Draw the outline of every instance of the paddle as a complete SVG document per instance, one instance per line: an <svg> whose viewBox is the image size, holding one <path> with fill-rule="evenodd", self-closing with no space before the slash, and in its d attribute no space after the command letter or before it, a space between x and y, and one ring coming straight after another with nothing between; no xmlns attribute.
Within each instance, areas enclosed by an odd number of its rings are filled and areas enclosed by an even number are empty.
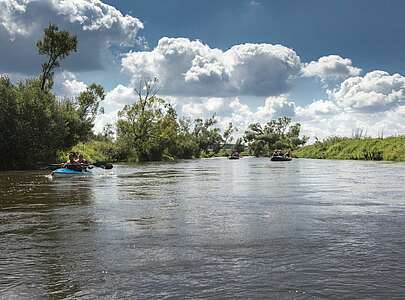
<svg viewBox="0 0 405 300"><path fill-rule="evenodd" d="M91 165L105 169L112 169L113 167L114 166L110 163L103 161L99 161L94 163Z"/></svg>
<svg viewBox="0 0 405 300"><path fill-rule="evenodd" d="M103 161L99 161L92 164L90 164L89 167L90 169L93 166L105 169L112 169L113 167L114 166L110 163ZM53 170L57 170L55 169L62 168L64 164L65 163L60 163L58 164L48 164L48 169Z"/></svg>

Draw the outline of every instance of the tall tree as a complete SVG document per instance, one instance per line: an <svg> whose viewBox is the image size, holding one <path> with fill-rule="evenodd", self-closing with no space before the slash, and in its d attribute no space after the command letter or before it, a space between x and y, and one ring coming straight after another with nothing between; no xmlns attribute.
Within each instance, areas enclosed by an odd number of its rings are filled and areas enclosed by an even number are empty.
<svg viewBox="0 0 405 300"><path fill-rule="evenodd" d="M138 87L134 89L138 96L138 100L134 104L125 106L118 114L119 118L117 125L117 136L118 142L127 147L129 152L135 154L138 160L159 160L167 149L169 144L174 142L177 132L177 126L178 126L176 113L172 107L162 99L156 96L158 91L157 80L151 81L141 81Z"/></svg>
<svg viewBox="0 0 405 300"><path fill-rule="evenodd" d="M37 47L40 54L49 56L47 62L42 64L41 85L41 90L43 91L51 89L53 85L53 81L54 69L60 66L60 61L70 54L72 52L77 52L77 38L66 31L60 31L56 25L51 24L46 28L44 30L44 35L43 39L37 42Z"/></svg>
<svg viewBox="0 0 405 300"><path fill-rule="evenodd" d="M199 149L207 155L210 149L215 153L219 152L220 148L224 141L220 133L220 128L214 127L218 121L215 113L211 117L205 120L201 119L202 118L195 119L195 123L193 132L199 146Z"/></svg>
<svg viewBox="0 0 405 300"><path fill-rule="evenodd" d="M235 127L234 127L232 122L229 122L228 126L225 129L223 135L223 144L224 146L228 143L232 142L233 138L232 134L237 131L239 130Z"/></svg>
<svg viewBox="0 0 405 300"><path fill-rule="evenodd" d="M87 87L85 91L81 92L75 99L76 109L81 122L80 139L85 140L92 134L92 130L94 126L94 122L96 117L99 113L104 113L104 108L100 106L100 102L104 100L105 96L104 88L100 85L94 83Z"/></svg>

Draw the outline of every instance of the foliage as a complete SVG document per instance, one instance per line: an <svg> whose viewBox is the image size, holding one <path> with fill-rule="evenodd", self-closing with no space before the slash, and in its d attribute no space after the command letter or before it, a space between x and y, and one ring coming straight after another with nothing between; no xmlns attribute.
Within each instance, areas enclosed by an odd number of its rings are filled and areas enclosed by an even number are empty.
<svg viewBox="0 0 405 300"><path fill-rule="evenodd" d="M135 91L138 95L138 99L134 104L125 106L119 113L119 119L117 123L117 142L125 151L131 160L144 161L181 158L188 158L213 155L219 152L223 145L224 139L221 134L220 129L216 127L217 120L215 115L205 120L200 118L193 121L185 119L178 119L176 112L171 105L162 99L157 97L156 81L143 81ZM226 131L226 139L230 139L234 129L231 124Z"/></svg>
<svg viewBox="0 0 405 300"><path fill-rule="evenodd" d="M301 145L305 144L308 138L306 137L299 138L301 125L298 123L293 123L289 117L282 117L275 120L272 120L263 126L259 123L250 124L245 132L244 139L248 144L251 154L258 156L264 155L265 156L270 155L276 149L290 150L295 149Z"/></svg>
<svg viewBox="0 0 405 300"><path fill-rule="evenodd" d="M208 153L211 149L214 153L218 153L221 148L224 141L221 135L219 128L214 127L215 124L217 124L217 120L215 114L206 120L200 118L196 119L193 132L195 138L198 144L199 150L203 152L206 156ZM231 133L228 132L227 135L229 136Z"/></svg>
<svg viewBox="0 0 405 300"><path fill-rule="evenodd" d="M238 138L235 143L232 149L232 152L236 152L241 153L245 151L245 146L242 138Z"/></svg>
<svg viewBox="0 0 405 300"><path fill-rule="evenodd" d="M13 84L8 77L2 76L0 80L0 152L2 156L0 163L0 169L32 168L37 162L46 162L55 160L57 151L71 147L80 141L88 139L92 134L93 118L83 118L82 110L83 106L78 99L71 99L59 100L52 93L41 91L41 79L32 79Z"/></svg>
<svg viewBox="0 0 405 300"><path fill-rule="evenodd" d="M317 140L314 144L303 147L295 151L294 155L298 157L328 159L340 159L363 160L380 160L401 161L405 161L405 136L397 136L399 137L377 138L358 138L336 137L331 137L327 138L322 141Z"/></svg>
<svg viewBox="0 0 405 300"><path fill-rule="evenodd" d="M37 46L39 54L48 56L48 61L42 64L41 85L41 90L43 91L52 89L53 83L53 77L54 73L53 71L55 68L60 66L60 61L70 54L72 51L76 52L77 46L77 40L76 36L72 36L69 32L65 31L59 31L58 27L54 25L50 24L47 28L44 29L44 35L43 39L37 42Z"/></svg>
<svg viewBox="0 0 405 300"><path fill-rule="evenodd" d="M125 106L118 114L119 118L117 125L117 140L121 147L126 148L128 152L136 155L137 160L143 161L154 160L161 160L164 153L167 155L169 146L175 139L178 127L176 111L162 99L156 97L157 90L154 82L150 83L145 81L143 86L135 90L139 98L134 104Z"/></svg>
<svg viewBox="0 0 405 300"><path fill-rule="evenodd" d="M75 152L83 154L86 159L91 163L94 163L98 161L107 161L111 162L124 160L126 158L126 154L121 152L121 150L116 143L110 140L102 139L94 139L86 143L80 143L68 149L64 150L58 152L58 161L62 162L67 161L69 152Z"/></svg>
<svg viewBox="0 0 405 300"><path fill-rule="evenodd" d="M60 61L72 52L76 51L77 43L76 37L65 31L59 31L58 27L52 24L44 30L44 36L42 40L38 41L37 46L40 54L48 55L48 61L42 65L42 73L39 78L23 81L13 84L7 76L0 77L0 150L2 157L0 164L0 169L30 168L39 162L49 162L55 160L58 152L68 149L79 142L89 140L93 135L92 131L97 114L101 112L100 103L105 97L104 89L100 85L92 84L76 98L60 100L50 91L53 84L53 70L60 65Z"/></svg>
<svg viewBox="0 0 405 300"><path fill-rule="evenodd" d="M223 135L223 143L224 145L233 141L233 133L234 133L239 130L237 128L232 125L234 124L230 122L227 128L225 128Z"/></svg>
<svg viewBox="0 0 405 300"><path fill-rule="evenodd" d="M100 85L94 83L87 87L85 91L81 92L75 100L75 108L78 114L81 123L81 127L79 133L80 140L85 140L89 138L92 133L92 130L96 116L100 113L104 113L104 109L100 106L100 102L104 100L105 96L104 88Z"/></svg>

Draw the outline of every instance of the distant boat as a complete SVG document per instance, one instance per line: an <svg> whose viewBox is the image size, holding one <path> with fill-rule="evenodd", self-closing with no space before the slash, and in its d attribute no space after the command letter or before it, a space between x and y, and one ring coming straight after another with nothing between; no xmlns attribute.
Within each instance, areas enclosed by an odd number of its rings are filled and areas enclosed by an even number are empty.
<svg viewBox="0 0 405 300"><path fill-rule="evenodd" d="M229 159L240 159L240 154L237 152L235 152L231 154L228 158Z"/></svg>
<svg viewBox="0 0 405 300"><path fill-rule="evenodd" d="M283 156L272 156L271 159L271 161L291 161L292 159L291 157Z"/></svg>
<svg viewBox="0 0 405 300"><path fill-rule="evenodd" d="M271 157L271 161L291 161L292 159L290 155L290 151L283 150L279 149L275 149Z"/></svg>

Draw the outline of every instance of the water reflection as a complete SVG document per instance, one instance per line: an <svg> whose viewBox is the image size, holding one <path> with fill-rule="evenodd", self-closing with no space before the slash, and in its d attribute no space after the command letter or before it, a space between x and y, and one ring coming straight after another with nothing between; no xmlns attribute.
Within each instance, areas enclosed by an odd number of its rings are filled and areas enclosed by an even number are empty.
<svg viewBox="0 0 405 300"><path fill-rule="evenodd" d="M53 180L45 173L20 172L0 173L0 298L121 298L284 298L288 299L327 298L396 298L405 293L403 282L405 217L404 164L302 160L285 163L270 162L266 159L243 158L233 161L222 159L181 161L177 163L157 163L138 165L119 165L111 171L95 170L94 176L69 180Z"/></svg>

